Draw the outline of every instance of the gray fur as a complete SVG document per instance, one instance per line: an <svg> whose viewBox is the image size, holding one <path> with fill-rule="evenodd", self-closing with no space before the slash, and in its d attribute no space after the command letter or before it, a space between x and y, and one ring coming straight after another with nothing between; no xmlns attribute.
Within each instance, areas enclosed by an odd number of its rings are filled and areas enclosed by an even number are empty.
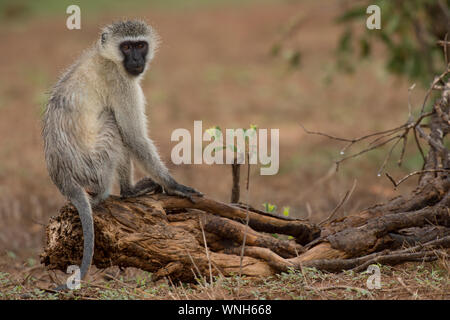
<svg viewBox="0 0 450 320"><path fill-rule="evenodd" d="M78 210L83 228L84 246L83 258L81 266L81 278L84 279L90 267L93 255L94 243L92 208L100 203L109 196L114 177L118 177L122 196L132 196L155 190L160 184L168 194L190 197L199 193L193 189L179 184L172 178L161 160L153 143L147 135L147 126L145 112L145 103L140 84L141 76L132 77L126 73L122 64L123 58L117 48L121 37L136 36L145 37L151 49L147 63L153 56L153 51L156 46L150 27L140 21L124 21L107 26L96 45L82 55L79 60L67 70L53 88L43 119L43 133L45 157L50 177L63 195L68 198ZM133 185L131 155L140 162L150 175L151 179L145 179ZM86 189L95 194L91 199L87 193Z"/></svg>
<svg viewBox="0 0 450 320"><path fill-rule="evenodd" d="M146 24L145 22L136 20L130 21L121 21L115 22L108 26L104 29L111 32L113 36L122 37L122 38L128 36L132 37L143 36L149 36L152 31L151 27Z"/></svg>

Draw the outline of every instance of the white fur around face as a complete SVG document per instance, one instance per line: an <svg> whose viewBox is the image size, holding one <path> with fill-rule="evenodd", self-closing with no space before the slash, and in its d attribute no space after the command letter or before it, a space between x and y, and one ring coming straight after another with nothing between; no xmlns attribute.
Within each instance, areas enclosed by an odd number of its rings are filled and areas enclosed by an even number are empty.
<svg viewBox="0 0 450 320"><path fill-rule="evenodd" d="M150 62L154 57L155 51L157 47L158 43L156 35L142 36L135 36L137 37L130 36L118 38L114 37L110 37L107 33L107 38L103 45L101 40L98 41L98 45L100 54L105 58L110 60L116 63L120 63L124 61L124 57L120 49L120 44L125 41L147 41L149 48L147 56L147 62Z"/></svg>
<svg viewBox="0 0 450 320"><path fill-rule="evenodd" d="M120 50L119 46L122 41L119 41L119 39L111 38L106 40L106 42L102 44L101 40L98 41L99 52L103 57L114 62L118 64L124 61L124 57Z"/></svg>

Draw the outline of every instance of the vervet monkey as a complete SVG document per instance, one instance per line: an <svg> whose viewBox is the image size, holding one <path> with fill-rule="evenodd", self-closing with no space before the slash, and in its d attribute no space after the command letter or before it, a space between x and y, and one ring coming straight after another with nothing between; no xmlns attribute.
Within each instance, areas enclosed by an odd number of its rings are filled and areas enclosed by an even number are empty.
<svg viewBox="0 0 450 320"><path fill-rule="evenodd" d="M152 141L147 134L147 124L145 112L145 99L140 83L149 63L153 58L158 42L158 38L154 30L144 22L134 20L114 23L104 28L98 41L77 60L62 76L53 89L43 119L43 134L46 162L51 179L61 192L78 210L83 230L84 244L83 257L81 265L81 279L85 278L92 262L94 247L94 234L92 208L100 203L109 196L114 177L117 175L120 186L120 192L123 197L135 196L162 188L167 194L187 197L192 200L193 195L203 195L194 189L177 183L171 176L162 162ZM136 159L151 176L133 185L131 156Z"/></svg>

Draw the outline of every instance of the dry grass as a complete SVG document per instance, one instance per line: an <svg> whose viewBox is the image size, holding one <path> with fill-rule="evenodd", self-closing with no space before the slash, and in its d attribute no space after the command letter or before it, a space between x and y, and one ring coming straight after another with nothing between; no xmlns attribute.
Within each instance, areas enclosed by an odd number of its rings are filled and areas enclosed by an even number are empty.
<svg viewBox="0 0 450 320"><path fill-rule="evenodd" d="M408 263L394 267L379 265L381 273L381 289L367 289L367 279L371 274L365 272L361 273L345 272L338 274L322 272L312 268L305 268L301 271L294 271L267 278L241 278L237 276L229 278L215 277L212 283L207 279L199 279L196 284L182 283L174 283L169 279L152 282L150 273L131 268L122 271L115 267L92 272L91 280L80 289L65 293L57 293L46 290L53 281L62 281L66 276L59 272L49 272L39 265L30 266L30 261L18 261L14 258L4 257L3 261L8 261L8 265L0 265L3 269L11 272L0 272L0 299L136 299L217 300L230 300L249 299L254 300L285 299L312 299L316 300L343 299L421 299L450 299L449 261L438 260L432 263Z"/></svg>

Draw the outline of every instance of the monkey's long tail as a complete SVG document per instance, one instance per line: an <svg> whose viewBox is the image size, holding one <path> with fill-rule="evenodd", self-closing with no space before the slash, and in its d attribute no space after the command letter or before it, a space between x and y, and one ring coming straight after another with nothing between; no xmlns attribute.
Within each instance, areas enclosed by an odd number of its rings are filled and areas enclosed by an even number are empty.
<svg viewBox="0 0 450 320"><path fill-rule="evenodd" d="M90 268L92 262L94 250L94 228L93 223L92 210L88 199L84 193L84 199L80 210L77 206L82 226L84 242L83 249L83 256L81 266L81 280L84 280Z"/></svg>
<svg viewBox="0 0 450 320"><path fill-rule="evenodd" d="M94 250L94 228L92 214L92 209L86 193L82 188L77 186L68 196L68 197L77 210L81 221L83 233L83 238L84 242L83 249L83 256L81 265L80 270L80 276L81 280L84 280L90 268L92 262ZM64 290L68 288L66 284L63 285L58 287L57 286L56 290Z"/></svg>

